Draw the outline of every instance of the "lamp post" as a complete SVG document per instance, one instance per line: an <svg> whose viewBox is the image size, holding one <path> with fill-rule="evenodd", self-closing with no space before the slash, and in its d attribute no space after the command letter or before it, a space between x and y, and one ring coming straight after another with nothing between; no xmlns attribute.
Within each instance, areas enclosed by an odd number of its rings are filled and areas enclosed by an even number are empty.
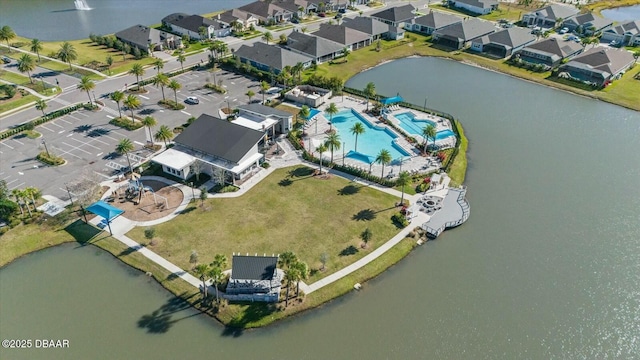
<svg viewBox="0 0 640 360"><path fill-rule="evenodd" d="M68 193L71 205L73 206L74 205L70 191L66 183L65 182L65 187Z"/></svg>
<svg viewBox="0 0 640 360"><path fill-rule="evenodd" d="M195 194L193 186L193 182L190 182L189 184L191 188L192 192L192 198L195 199Z"/></svg>
<svg viewBox="0 0 640 360"><path fill-rule="evenodd" d="M427 97L425 97L423 109L425 113L426 111L426 109Z"/></svg>
<svg viewBox="0 0 640 360"><path fill-rule="evenodd" d="M225 99L227 104L227 108L230 113L231 108L230 110L229 96L226 96Z"/></svg>
<svg viewBox="0 0 640 360"><path fill-rule="evenodd" d="M50 158L51 157L49 152L47 146L45 139L42 139L42 143L44 147L48 157Z"/></svg>

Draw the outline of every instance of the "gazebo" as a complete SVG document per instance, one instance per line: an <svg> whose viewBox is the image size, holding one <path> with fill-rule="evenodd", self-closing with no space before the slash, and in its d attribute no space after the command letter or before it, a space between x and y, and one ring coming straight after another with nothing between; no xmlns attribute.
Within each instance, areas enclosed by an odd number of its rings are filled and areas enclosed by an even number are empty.
<svg viewBox="0 0 640 360"><path fill-rule="evenodd" d="M113 235L110 225L111 221L121 215L124 211L113 206L101 200L100 200L86 208L86 210L105 219L111 235Z"/></svg>
<svg viewBox="0 0 640 360"><path fill-rule="evenodd" d="M398 96L382 99L380 102L385 106L386 106L404 101L404 99L400 96L398 94Z"/></svg>

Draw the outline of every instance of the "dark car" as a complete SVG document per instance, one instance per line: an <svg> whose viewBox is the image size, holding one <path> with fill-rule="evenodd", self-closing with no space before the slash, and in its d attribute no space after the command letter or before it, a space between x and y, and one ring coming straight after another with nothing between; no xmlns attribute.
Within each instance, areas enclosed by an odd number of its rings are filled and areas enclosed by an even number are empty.
<svg viewBox="0 0 640 360"><path fill-rule="evenodd" d="M291 23L298 24L299 22L300 21L296 18L292 18L291 21Z"/></svg>
<svg viewBox="0 0 640 360"><path fill-rule="evenodd" d="M327 16L326 15L325 13L318 13L318 16L323 18Z"/></svg>
<svg viewBox="0 0 640 360"><path fill-rule="evenodd" d="M342 8L337 11L342 14L346 13L346 9Z"/></svg>
<svg viewBox="0 0 640 360"><path fill-rule="evenodd" d="M2 57L2 59L3 63L7 64L11 62L11 59L5 56L6 57Z"/></svg>
<svg viewBox="0 0 640 360"><path fill-rule="evenodd" d="M340 19L344 16L340 13L339 13L335 15L334 18L335 19Z"/></svg>

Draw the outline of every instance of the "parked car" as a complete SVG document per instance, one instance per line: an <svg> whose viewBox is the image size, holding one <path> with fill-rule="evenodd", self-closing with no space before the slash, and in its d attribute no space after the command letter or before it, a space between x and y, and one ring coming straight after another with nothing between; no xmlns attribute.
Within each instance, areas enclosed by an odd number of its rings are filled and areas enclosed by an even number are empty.
<svg viewBox="0 0 640 360"><path fill-rule="evenodd" d="M295 17L291 19L291 23L298 24L299 22L298 18L295 18Z"/></svg>
<svg viewBox="0 0 640 360"><path fill-rule="evenodd" d="M334 18L335 19L340 19L344 16L340 13L339 13L335 15Z"/></svg>
<svg viewBox="0 0 640 360"><path fill-rule="evenodd" d="M342 14L346 13L346 9L344 8L342 8L337 11Z"/></svg>
<svg viewBox="0 0 640 360"><path fill-rule="evenodd" d="M199 99L196 97L192 96L185 98L185 103L190 104L199 104Z"/></svg>
<svg viewBox="0 0 640 360"><path fill-rule="evenodd" d="M612 47L618 47L619 43L618 42L614 40L615 41L612 41L608 44Z"/></svg>
<svg viewBox="0 0 640 360"><path fill-rule="evenodd" d="M559 34L565 34L570 30L566 27L562 28L560 31L559 29Z"/></svg>
<svg viewBox="0 0 640 360"><path fill-rule="evenodd" d="M5 57L2 58L2 61L6 64L10 63L11 61L11 59L5 56Z"/></svg>
<svg viewBox="0 0 640 360"><path fill-rule="evenodd" d="M318 16L323 18L327 16L326 15L325 13L318 13Z"/></svg>

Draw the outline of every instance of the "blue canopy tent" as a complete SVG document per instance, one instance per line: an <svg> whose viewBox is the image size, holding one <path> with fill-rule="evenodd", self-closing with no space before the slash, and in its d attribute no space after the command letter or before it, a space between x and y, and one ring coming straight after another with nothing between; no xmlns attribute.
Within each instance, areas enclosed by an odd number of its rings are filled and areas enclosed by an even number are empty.
<svg viewBox="0 0 640 360"><path fill-rule="evenodd" d="M405 100L400 96L398 94L398 96L387 98L384 99L380 101L384 106L388 105L401 102Z"/></svg>
<svg viewBox="0 0 640 360"><path fill-rule="evenodd" d="M124 213L124 210L119 209L101 200L100 200L86 208L86 210L101 217L105 219L111 235L112 235L111 227L110 226L110 222L117 217Z"/></svg>

